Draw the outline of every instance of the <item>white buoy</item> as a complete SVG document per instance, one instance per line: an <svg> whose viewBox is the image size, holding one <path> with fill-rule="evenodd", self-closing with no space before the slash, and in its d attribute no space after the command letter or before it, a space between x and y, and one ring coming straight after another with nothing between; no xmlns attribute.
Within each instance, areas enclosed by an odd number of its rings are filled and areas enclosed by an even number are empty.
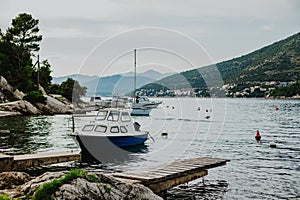
<svg viewBox="0 0 300 200"><path fill-rule="evenodd" d="M272 142L270 142L269 146L272 148L276 148L277 144L276 146L276 143Z"/></svg>

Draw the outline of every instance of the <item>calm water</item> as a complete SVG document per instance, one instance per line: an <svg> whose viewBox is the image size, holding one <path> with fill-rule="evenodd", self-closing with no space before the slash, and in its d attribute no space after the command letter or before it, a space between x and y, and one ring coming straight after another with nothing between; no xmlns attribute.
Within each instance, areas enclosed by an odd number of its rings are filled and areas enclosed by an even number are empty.
<svg viewBox="0 0 300 200"><path fill-rule="evenodd" d="M204 156L218 157L231 160L227 165L209 170L209 175L205 177L205 186L200 179L173 189L168 192L169 199L300 199L300 100L233 99L207 99L179 98L177 99L162 99L164 103L152 112L150 117L134 117L139 122L144 130L149 130L154 140L149 139L143 149L138 153L131 153L129 158L121 162L111 163L106 163L106 168L121 171L129 169L140 170L176 160ZM51 116L25 117L0 118L0 129L10 130L11 134L0 134L0 152L8 154L20 154L67 150L80 151L73 139L67 135L72 132L69 123L70 116L64 115ZM257 143L254 138L256 130L260 130L262 137L261 143ZM277 148L269 148L270 141L277 143ZM162 137L160 133L168 133L168 137ZM279 110L275 111L275 106L279 106ZM96 170L102 166L93 166ZM83 123L79 120L77 124ZM209 115L209 119L204 118Z"/></svg>

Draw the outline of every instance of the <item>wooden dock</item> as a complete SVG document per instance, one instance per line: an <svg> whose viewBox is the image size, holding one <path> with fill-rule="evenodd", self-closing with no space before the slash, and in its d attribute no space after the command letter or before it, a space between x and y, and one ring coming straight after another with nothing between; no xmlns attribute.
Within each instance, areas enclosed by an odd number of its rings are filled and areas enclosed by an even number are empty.
<svg viewBox="0 0 300 200"><path fill-rule="evenodd" d="M81 160L81 156L79 153L67 152L55 152L51 153L47 153L31 154L19 155L11 156L3 154L0 154L0 172L7 171L11 171L21 169L25 169L29 168L45 166L47 165L65 162Z"/></svg>
<svg viewBox="0 0 300 200"><path fill-rule="evenodd" d="M208 169L209 169L225 165L229 160L214 158L203 157L201 158L197 158L174 162L169 164L161 165L149 170L141 172L115 173L111 175L125 182L134 183L139 183L144 185L151 189L155 193L160 195L167 190L175 186L203 177L208 174Z"/></svg>

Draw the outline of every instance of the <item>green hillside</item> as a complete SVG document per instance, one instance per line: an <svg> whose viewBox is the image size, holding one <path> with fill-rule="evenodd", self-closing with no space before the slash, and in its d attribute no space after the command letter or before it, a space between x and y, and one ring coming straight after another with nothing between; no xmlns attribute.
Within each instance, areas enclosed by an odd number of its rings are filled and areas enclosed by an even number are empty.
<svg viewBox="0 0 300 200"><path fill-rule="evenodd" d="M240 84L270 81L295 81L300 80L300 33L298 33L285 39L265 47L243 56L226 61L221 62L214 65L207 66L173 75L142 87L141 89L148 90L154 89L158 90L160 85L168 88L172 90L177 89L192 88L203 89L207 88L207 84L210 87L220 87L224 84ZM221 75L221 81L216 82L218 79L216 71L219 71Z"/></svg>
<svg viewBox="0 0 300 200"><path fill-rule="evenodd" d="M216 64L225 82L228 83L252 82L257 81L295 81L300 79L300 33L297 34L253 52L244 56L238 58Z"/></svg>

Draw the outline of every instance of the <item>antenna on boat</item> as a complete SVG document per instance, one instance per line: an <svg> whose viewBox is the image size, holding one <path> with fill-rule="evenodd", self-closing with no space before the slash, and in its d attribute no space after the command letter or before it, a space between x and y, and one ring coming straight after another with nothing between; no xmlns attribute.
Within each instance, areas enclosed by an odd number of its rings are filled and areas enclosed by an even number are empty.
<svg viewBox="0 0 300 200"><path fill-rule="evenodd" d="M136 96L136 49L134 49L134 96Z"/></svg>

